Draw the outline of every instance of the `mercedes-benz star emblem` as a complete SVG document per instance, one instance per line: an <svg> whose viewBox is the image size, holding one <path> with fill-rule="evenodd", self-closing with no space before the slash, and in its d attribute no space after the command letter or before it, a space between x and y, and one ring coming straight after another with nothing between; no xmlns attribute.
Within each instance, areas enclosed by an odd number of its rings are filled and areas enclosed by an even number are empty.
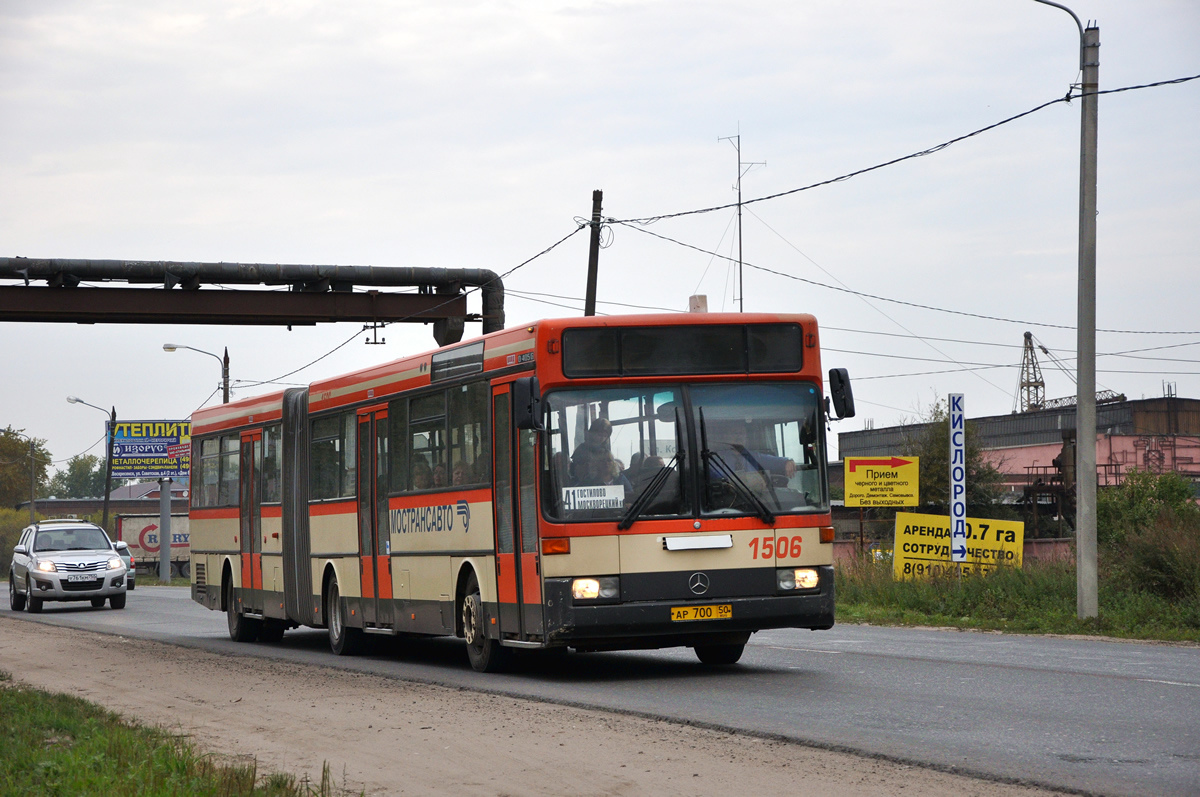
<svg viewBox="0 0 1200 797"><path fill-rule="evenodd" d="M694 594L699 595L706 593L709 589L710 583L709 577L704 572L698 572L691 575L688 582L689 588Z"/></svg>

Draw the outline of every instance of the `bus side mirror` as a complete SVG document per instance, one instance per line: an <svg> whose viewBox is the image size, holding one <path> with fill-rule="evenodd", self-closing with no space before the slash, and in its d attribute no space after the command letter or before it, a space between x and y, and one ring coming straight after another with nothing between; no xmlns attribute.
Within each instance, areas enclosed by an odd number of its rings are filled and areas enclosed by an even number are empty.
<svg viewBox="0 0 1200 797"><path fill-rule="evenodd" d="M839 420L854 417L855 413L854 399L847 369L841 368L835 368L829 370L829 390L833 405Z"/></svg>
<svg viewBox="0 0 1200 797"><path fill-rule="evenodd" d="M539 384L536 376L518 378L512 385L512 401L514 426L519 429L544 430L544 425Z"/></svg>

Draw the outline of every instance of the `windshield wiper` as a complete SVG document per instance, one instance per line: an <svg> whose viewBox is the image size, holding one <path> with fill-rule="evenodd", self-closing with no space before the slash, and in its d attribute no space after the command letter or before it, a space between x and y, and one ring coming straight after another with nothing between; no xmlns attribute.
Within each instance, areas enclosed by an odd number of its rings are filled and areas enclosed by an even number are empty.
<svg viewBox="0 0 1200 797"><path fill-rule="evenodd" d="M702 407L698 409L701 437L701 455L704 466L704 476L706 488L711 484L711 462L715 462L739 495L746 500L757 510L756 515L766 524L773 525L775 521L774 515L762 500L739 478L731 467L715 452L708 448L706 425Z"/></svg>
<svg viewBox="0 0 1200 797"><path fill-rule="evenodd" d="M676 452L672 457L669 463L658 472L634 502L618 524L618 530L628 530L665 484L677 463L683 448L681 444L681 426L678 406L675 406L675 424Z"/></svg>

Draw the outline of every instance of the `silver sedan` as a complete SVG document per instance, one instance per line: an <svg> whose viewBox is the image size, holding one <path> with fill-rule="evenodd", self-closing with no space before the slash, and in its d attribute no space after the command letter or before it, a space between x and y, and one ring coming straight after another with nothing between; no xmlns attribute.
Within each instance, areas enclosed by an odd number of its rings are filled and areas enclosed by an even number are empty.
<svg viewBox="0 0 1200 797"><path fill-rule="evenodd" d="M125 543L113 544L102 528L89 522L69 519L40 521L24 529L13 552L9 578L10 607L15 611L26 609L32 613L40 612L45 601L90 601L94 607L102 607L107 600L114 609L125 608L128 570L119 548Z"/></svg>

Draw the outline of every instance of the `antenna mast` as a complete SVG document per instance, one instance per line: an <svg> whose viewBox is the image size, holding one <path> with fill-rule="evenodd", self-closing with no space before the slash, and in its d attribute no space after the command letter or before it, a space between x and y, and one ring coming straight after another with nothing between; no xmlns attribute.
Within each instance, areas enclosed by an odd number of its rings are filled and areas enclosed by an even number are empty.
<svg viewBox="0 0 1200 797"><path fill-rule="evenodd" d="M743 176L755 165L766 165L766 162L741 162L740 147L740 128L739 134L727 137L719 137L718 141L730 141L735 148L738 161L738 174L735 186L737 193L737 227L738 249L738 294L739 312L744 312L744 292L742 275L743 271L742 242L742 202L741 181Z"/></svg>

